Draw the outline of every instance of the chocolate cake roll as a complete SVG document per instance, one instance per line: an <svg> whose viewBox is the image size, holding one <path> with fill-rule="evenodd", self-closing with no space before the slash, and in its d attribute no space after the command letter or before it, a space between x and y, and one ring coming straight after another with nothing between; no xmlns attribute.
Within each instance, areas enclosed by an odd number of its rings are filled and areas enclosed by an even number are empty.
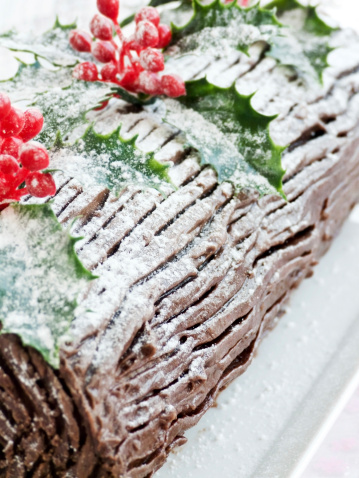
<svg viewBox="0 0 359 478"><path fill-rule="evenodd" d="M65 227L78 217L74 227L76 235L82 236L77 252L84 265L99 277L80 300L83 311L71 325L72 340L62 346L60 369L54 371L34 349L24 346L15 334L0 335L0 476L5 478L40 477L107 478L114 477L149 478L165 461L172 448L185 442L184 434L213 404L220 391L248 368L263 337L274 326L293 290L308 276L328 248L359 197L359 39L347 31L336 33L336 45L347 45L333 54L332 65L325 73L324 86L305 87L301 81L277 68L275 61L260 53L221 68L221 77L229 84L238 77L238 90L259 90L253 101L259 111L266 114L280 113L271 126L272 139L280 145L289 145L283 156L285 170L284 189L287 201L277 195L261 197L248 190L235 195L231 183L218 184L215 171L209 167L200 167L193 151L183 147L177 131L160 123L151 113L118 101L96 116L97 126L105 130L109 123L123 123L123 131L130 135L139 134L138 145L144 149L161 149L158 156L162 161L174 161L170 174L177 189L164 196L152 189L143 191L135 186L128 187L118 198L102 188L86 190L75 179L56 172L58 191L52 207ZM192 71L194 76L206 67L208 72L220 71L219 64L202 65L197 62Z"/></svg>

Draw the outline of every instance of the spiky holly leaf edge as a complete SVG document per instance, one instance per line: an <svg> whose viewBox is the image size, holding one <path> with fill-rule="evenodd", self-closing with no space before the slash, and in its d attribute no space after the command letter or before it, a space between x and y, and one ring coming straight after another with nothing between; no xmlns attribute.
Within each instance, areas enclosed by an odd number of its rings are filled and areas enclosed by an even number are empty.
<svg viewBox="0 0 359 478"><path fill-rule="evenodd" d="M265 7L275 9L279 16L284 13L293 10L298 9L307 11L307 16L305 20L305 27L308 33L311 33L318 37L328 37L328 41L331 34L340 28L329 26L324 20L319 17L317 10L317 6L305 5L296 0L273 0ZM330 46L328 42L324 46L324 56L322 64L321 66L311 65L316 72L319 83L323 85L323 74L326 68L330 66L328 59L329 54L336 48ZM292 68L301 76L305 77L300 70L298 70L295 64L287 63L283 63L279 57L273 52L270 49L267 55L273 57L278 63L280 65Z"/></svg>
<svg viewBox="0 0 359 478"><path fill-rule="evenodd" d="M98 278L86 269L78 257L75 250L75 244L83 238L72 237L68 231L64 231L52 209L51 202L46 204L28 205L14 203L9 206L20 213L28 214L31 219L41 218L41 214L52 221L53 230L58 232L67 236L67 255L70 265L73 269L76 281L82 281L80 280L91 281ZM71 324L71 320L67 325L66 329L55 341L55 346L53 350L48 350L36 343L26 339L19 330L15 331L4 322L0 330L0 334L15 333L19 336L22 342L25 346L29 346L37 350L43 357L53 368L58 369L60 364L59 355L59 340L67 334ZM77 298L72 303L74 312L78 305ZM0 221L2 214L0 211Z"/></svg>
<svg viewBox="0 0 359 478"><path fill-rule="evenodd" d="M167 196L162 187L166 185L176 190L176 188L168 174L170 168L170 164L163 164L156 160L154 156L154 152L143 152L135 145L139 135L132 136L134 137L127 139L122 138L120 134L122 126L121 125L111 132L107 134L96 133L93 122L87 129L81 138L77 139L73 145L65 145L64 152L68 151L86 157L86 153L90 154L94 152L96 144L97 143L103 147L101 153L106 153L104 147L113 141L116 148L114 148L118 155L122 148L130 147L134 158L138 155L138 169L130 165L133 171L137 172L145 178L145 181L127 180L120 179L121 187L110 186L109 182L116 182L113 178L114 176L107 178L107 182L98 179L94 180L94 184L106 187L118 196L128 185L138 185L143 189L150 188L157 189L163 196ZM81 184L81 179L80 174L72 174ZM141 171L141 166L148 171L151 175L146 176L145 172ZM71 175L71 168L67 170L64 166L61 170L67 172ZM115 157L110 160L116 163L120 160ZM123 158L123 163L125 166L129 165ZM56 159L52 164L56 164ZM61 162L58 167L61 168Z"/></svg>
<svg viewBox="0 0 359 478"><path fill-rule="evenodd" d="M202 96L218 93L221 94L226 93L234 98L242 114L246 116L248 131L253 130L261 123L265 132L267 141L271 155L270 163L271 169L264 168L254 162L251 157L243 155L244 160L248 165L256 170L258 174L265 178L273 188L277 191L279 195L286 199L283 190L282 179L285 173L281 161L283 152L288 146L280 146L275 144L271 137L269 128L270 124L278 115L268 116L263 115L254 109L252 105L252 99L255 93L247 96L239 93L234 83L230 88L221 88L209 82L206 77L201 79L186 82L187 95L178 99L179 102L189 108ZM231 182L238 194L241 189L233 180L230 176L222 174L213 162L204 160L201 155L200 162L201 165L209 165L217 172L219 183L226 182ZM257 187L257 190L261 197L274 192L266 188ZM165 121L180 129L180 126L165 119Z"/></svg>
<svg viewBox="0 0 359 478"><path fill-rule="evenodd" d="M171 22L172 38L170 47L176 45L176 43L187 36L202 30L203 24L197 25L198 21L198 16L203 15L203 20L211 14L214 21L216 21L216 9L220 12L235 10L239 13L248 14L255 12L259 15L267 16L271 23L271 25L280 28L283 26L276 17L275 13L275 9L268 8L268 6L260 7L259 3L249 7L241 7L235 0L225 5L221 0L214 0L208 4L202 4L200 0L192 0L192 4L193 14L189 21L185 25L177 26ZM245 46L239 46L236 48L244 53L248 54L249 45ZM215 28L210 26L207 28Z"/></svg>

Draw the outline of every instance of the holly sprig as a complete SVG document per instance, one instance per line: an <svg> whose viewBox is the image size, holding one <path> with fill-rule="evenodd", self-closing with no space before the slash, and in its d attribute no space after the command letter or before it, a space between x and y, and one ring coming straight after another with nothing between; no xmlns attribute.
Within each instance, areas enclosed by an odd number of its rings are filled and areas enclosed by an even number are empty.
<svg viewBox="0 0 359 478"><path fill-rule="evenodd" d="M190 145L199 151L201 164L213 166L218 174L219 181L232 181L237 190L243 187L255 187L261 194L277 192L282 193L281 180L283 173L280 160L283 149L273 144L269 132L269 124L275 117L265 117L254 110L250 97L241 96L236 90L234 85L228 89L219 89L205 80L186 84L187 95L166 104L167 112L164 119L184 132ZM94 108L106 103L111 96L117 95L128 101L139 104L151 103L156 96L150 95L133 94L118 84L108 81L79 81L71 79L71 68L88 55L64 45L64 33L67 37L76 25L63 26L57 20L53 29L37 39L30 41L30 46L14 44L15 33L5 36L7 46L17 51L34 51L35 63L31 65L20 64L18 73L7 85L11 88L17 87L33 72L37 75L33 103L43 111L45 118L45 127L40 137L47 147L63 147L75 143L78 151L79 139L89 125L87 115L90 106ZM244 9L235 2L224 4L217 0L203 6L199 0L192 0L193 17L184 27L172 27L172 49L182 52L193 52L199 48L207 49L214 44L198 40L203 35L211 35L223 48L223 34L218 35L218 28L230 41L229 49L238 49L247 53L251 44L257 40L266 41L270 48L268 53L279 58L278 45L283 41L288 43L288 37L295 29L282 29L273 9L261 8L257 5ZM112 168L101 184L111 187L126 183L137 175L128 174L128 168L133 172L133 156L137 154L133 140L131 144L132 152L120 147L121 155L119 159L113 141L99 136L94 144L104 143L104 149L125 165L117 169L115 179L111 181ZM305 18L303 30L324 39L333 30L318 18L315 8L298 7L296 0L278 0L270 6L278 8L281 21L285 13L300 8ZM214 131L210 143L222 143L221 147L213 147L217 154L212 154L205 137L200 138L202 132L192 127L185 127L185 122L179 119L187 113L196 113ZM118 9L109 13L108 20L114 23L112 27L102 20L92 21L92 31L102 37L114 28L118 36L122 35L117 22ZM140 184L153 187L155 176L159 184L169 178L155 167L141 176ZM136 15L137 26L147 23L159 26L159 16L155 11L147 8ZM72 43L80 42L85 50L91 49L91 41L82 32L78 38L71 33ZM40 56L53 63L55 70L49 72L39 61ZM107 0L100 0L101 12L106 15ZM142 42L142 34L131 41L131 48L136 48L136 41ZM84 135L83 144L89 144L89 129ZM301 54L308 60L311 56L306 49ZM150 35L144 34L147 42L152 40L152 29ZM297 69L303 63L297 54ZM56 78L60 78L63 86L57 87ZM254 35L248 36L246 32L247 27ZM158 0L157 3L169 3L164 0ZM46 89L45 84L55 85ZM317 67L320 62L315 58ZM100 182L100 175L95 176ZM232 35L227 34L232 29ZM100 50L99 58L103 56Z"/></svg>
<svg viewBox="0 0 359 478"><path fill-rule="evenodd" d="M84 268L75 253L74 246L78 239L71 237L60 225L49 204L39 205L27 205L13 204L0 214L0 310L1 334L12 333L18 334L24 345L29 345L37 349L54 368L59 368L59 346L65 339L71 340L68 331L76 310L78 296L94 276Z"/></svg>

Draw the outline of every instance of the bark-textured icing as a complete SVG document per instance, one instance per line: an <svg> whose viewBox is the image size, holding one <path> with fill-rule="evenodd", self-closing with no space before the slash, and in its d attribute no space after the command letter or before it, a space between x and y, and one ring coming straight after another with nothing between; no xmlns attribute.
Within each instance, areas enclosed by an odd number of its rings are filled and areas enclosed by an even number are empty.
<svg viewBox="0 0 359 478"><path fill-rule="evenodd" d="M84 238L78 246L80 259L100 277L82 299L83 312L72 323L73 341L62 348L60 372L54 372L35 351L23 347L14 335L0 335L0 476L9 477L148 477L162 465L172 447L183 443L185 430L194 425L213 403L219 391L248 367L263 336L273 327L292 291L307 276L328 247L359 197L359 39L347 32L337 34L337 42L348 45L337 54L335 64L326 72L324 88L304 88L276 68L273 60L258 55L251 59L242 58L223 69L220 78L227 83L239 77L239 91L259 89L254 101L260 111L267 114L280 113L272 126L272 136L277 143L290 145L282 160L287 171L283 187L289 202L274 196L260 198L248 192L234 198L231 184L218 185L214 171L209 168L201 169L190 151L184 150L176 132L145 113L119 103L97 116L98 126L105 130L118 120L124 123L123 132L139 133L139 146L145 149L162 148L158 156L164 161L173 160L172 178L179 188L165 198L151 189L143 192L131 186L118 199L100 188L85 192L76 180L57 174L58 191L53 209L65 225L81 214L75 229ZM193 77L208 65L197 62L193 67ZM208 68L212 73L220 69L212 65Z"/></svg>

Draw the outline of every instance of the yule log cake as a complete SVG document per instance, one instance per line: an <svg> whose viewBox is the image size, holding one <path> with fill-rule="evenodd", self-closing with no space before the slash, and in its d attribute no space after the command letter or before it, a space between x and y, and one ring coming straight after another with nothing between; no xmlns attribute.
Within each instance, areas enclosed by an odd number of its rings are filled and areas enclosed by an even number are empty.
<svg viewBox="0 0 359 478"><path fill-rule="evenodd" d="M248 368L263 337L275 324L291 294L327 250L359 197L359 38L352 32L330 28L311 6L307 8L293 0L278 0L265 9L215 1L209 5L184 1L176 10L163 10L161 21L155 8L140 10L135 19L126 20L134 35L119 26L117 0L98 0L99 14L91 21L91 34L56 22L53 29L40 36L23 35L14 31L0 36L0 44L12 51L33 53L33 62L19 62L17 74L0 86L0 322L0 475L8 478L31 477L149 477L163 464L172 448L185 442L184 434L213 404L220 391Z"/></svg>

